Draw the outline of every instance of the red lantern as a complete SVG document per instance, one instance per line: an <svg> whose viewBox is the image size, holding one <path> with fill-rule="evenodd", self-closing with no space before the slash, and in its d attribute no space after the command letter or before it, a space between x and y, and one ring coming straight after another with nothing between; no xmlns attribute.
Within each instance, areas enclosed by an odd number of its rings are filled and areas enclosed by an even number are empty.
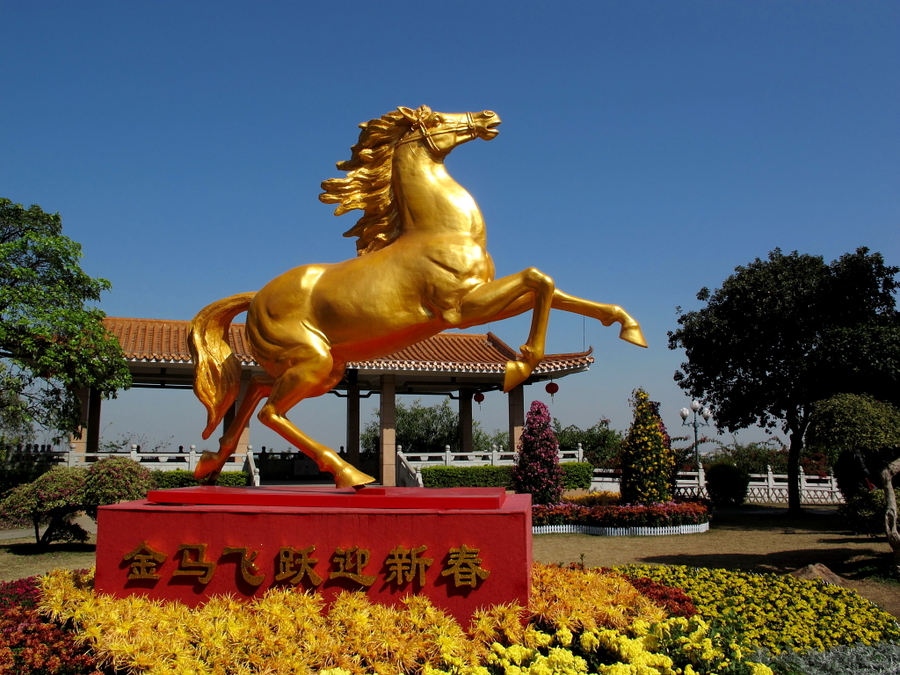
<svg viewBox="0 0 900 675"><path fill-rule="evenodd" d="M554 395L556 393L559 391L559 385L552 381L546 385L545 389L551 396L551 401L553 401Z"/></svg>
<svg viewBox="0 0 900 675"><path fill-rule="evenodd" d="M478 392L473 395L474 400L480 404L485 398L484 394L480 392Z"/></svg>

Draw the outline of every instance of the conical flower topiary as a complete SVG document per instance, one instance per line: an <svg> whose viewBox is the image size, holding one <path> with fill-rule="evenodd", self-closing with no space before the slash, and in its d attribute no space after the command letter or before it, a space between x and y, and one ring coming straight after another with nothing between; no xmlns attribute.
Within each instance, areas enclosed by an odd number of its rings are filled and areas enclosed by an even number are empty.
<svg viewBox="0 0 900 675"><path fill-rule="evenodd" d="M641 388L633 391L632 404L634 411L634 420L622 447L621 502L628 504L649 504L670 502L672 498L671 477L674 465L674 456L663 435L656 404L649 400L649 395Z"/></svg>
<svg viewBox="0 0 900 675"><path fill-rule="evenodd" d="M512 475L516 493L531 493L533 504L554 504L560 501L563 491L563 472L559 464L558 453L558 444L551 425L552 420L547 406L539 401L534 401L526 417L525 427L518 448L517 464L513 468Z"/></svg>

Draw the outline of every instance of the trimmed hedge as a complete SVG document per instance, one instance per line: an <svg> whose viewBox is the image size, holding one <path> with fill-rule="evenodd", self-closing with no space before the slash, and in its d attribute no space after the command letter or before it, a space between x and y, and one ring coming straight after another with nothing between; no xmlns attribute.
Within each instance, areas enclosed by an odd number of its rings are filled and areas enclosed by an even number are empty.
<svg viewBox="0 0 900 675"><path fill-rule="evenodd" d="M592 464L587 462L574 462L560 464L564 472L563 479L565 489L569 490L582 489L588 490L590 487L594 468Z"/></svg>
<svg viewBox="0 0 900 675"><path fill-rule="evenodd" d="M461 467L430 466L420 469L424 486L432 488L465 487L502 487L513 490L512 466L467 466ZM565 489L589 489L594 467L589 463L564 463L560 465L563 470L563 483Z"/></svg>
<svg viewBox="0 0 900 675"><path fill-rule="evenodd" d="M421 472L424 486L432 488L467 487L500 487L511 489L512 483L511 466L489 466L467 466L463 467L443 466L434 466L422 467Z"/></svg>
<svg viewBox="0 0 900 675"><path fill-rule="evenodd" d="M197 486L201 483L194 478L192 472L183 470L166 471L154 470L152 476L158 489L168 489ZM247 472L233 471L231 472L222 472L218 478L217 485L227 487L238 487L250 485L250 476Z"/></svg>

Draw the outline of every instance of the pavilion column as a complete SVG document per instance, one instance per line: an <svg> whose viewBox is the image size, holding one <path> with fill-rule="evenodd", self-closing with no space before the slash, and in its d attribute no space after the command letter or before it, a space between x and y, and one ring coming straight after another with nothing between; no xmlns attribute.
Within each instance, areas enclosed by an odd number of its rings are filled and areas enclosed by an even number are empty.
<svg viewBox="0 0 900 675"><path fill-rule="evenodd" d="M459 395L459 418L460 430L461 452L466 453L474 453L473 438L473 430L472 399L475 391L469 389L461 389Z"/></svg>
<svg viewBox="0 0 900 675"><path fill-rule="evenodd" d="M88 413L87 420L86 453L95 453L99 452L99 446L102 398L99 391L95 389L91 388L88 395Z"/></svg>
<svg viewBox="0 0 900 675"><path fill-rule="evenodd" d="M347 454L345 458L350 464L356 467L360 467L360 389L358 385L358 371L350 368L347 372L347 396L346 445L345 450Z"/></svg>
<svg viewBox="0 0 900 675"><path fill-rule="evenodd" d="M74 452L80 455L79 461L83 463L85 453L87 452L88 438L88 432L90 416L90 390L87 388L82 388L77 391L77 395L79 399L81 412L79 430L79 438L74 434L70 434L69 439L70 449L74 449Z"/></svg>
<svg viewBox="0 0 900 675"><path fill-rule="evenodd" d="M239 394L234 403L225 414L223 420L223 432L228 429L234 420L237 412L243 402L250 380L252 373L248 370L242 370ZM240 455L246 455L248 446L250 443L250 420L248 419L247 423L241 431L237 445L235 449L235 454Z"/></svg>
<svg viewBox="0 0 900 675"><path fill-rule="evenodd" d="M396 404L395 399L396 379L394 374L385 374L381 376L380 399L380 447L379 456L381 485L386 486L396 486Z"/></svg>
<svg viewBox="0 0 900 675"><path fill-rule="evenodd" d="M524 421L525 417L524 408L524 385L520 384L508 393L509 423L509 440L511 452L516 452L524 427Z"/></svg>

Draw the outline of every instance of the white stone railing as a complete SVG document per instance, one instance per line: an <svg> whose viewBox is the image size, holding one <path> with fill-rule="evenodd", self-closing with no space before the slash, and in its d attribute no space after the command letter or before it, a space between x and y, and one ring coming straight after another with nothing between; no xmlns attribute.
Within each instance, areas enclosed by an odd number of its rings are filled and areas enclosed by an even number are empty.
<svg viewBox="0 0 900 675"><path fill-rule="evenodd" d="M70 450L35 453L22 453L23 458L37 458L69 467L87 467L98 460L111 457L123 457L128 458L151 470L172 471L179 470L194 471L202 453L192 449L186 452L143 452L133 449L128 452L105 452L89 453ZM236 453L227 460L223 469L225 471L239 471L246 470L251 476L253 485L259 485L259 471L255 464L252 451L245 453ZM9 461L15 461L15 454L9 456Z"/></svg>
<svg viewBox="0 0 900 675"><path fill-rule="evenodd" d="M515 464L516 453L505 451L500 451L497 446L493 446L489 452L452 452L450 446L446 446L443 452L426 453L422 452L404 452L401 446L397 445L397 485L411 487L424 485L421 476L421 469L428 466L498 466ZM577 448L573 450L557 449L560 463L571 462L584 462L582 446L578 444Z"/></svg>
<svg viewBox="0 0 900 675"><path fill-rule="evenodd" d="M769 466L766 474L751 474L746 503L769 504L788 504L788 480L786 474L774 474ZM805 474L801 468L799 480L802 504L812 505L819 504L843 504L843 498L832 472L825 477ZM701 468L699 472L695 471L679 473L676 488L676 495L682 497L698 497L707 498L705 471ZM595 469L590 491L619 492L619 480L618 473L610 470Z"/></svg>

